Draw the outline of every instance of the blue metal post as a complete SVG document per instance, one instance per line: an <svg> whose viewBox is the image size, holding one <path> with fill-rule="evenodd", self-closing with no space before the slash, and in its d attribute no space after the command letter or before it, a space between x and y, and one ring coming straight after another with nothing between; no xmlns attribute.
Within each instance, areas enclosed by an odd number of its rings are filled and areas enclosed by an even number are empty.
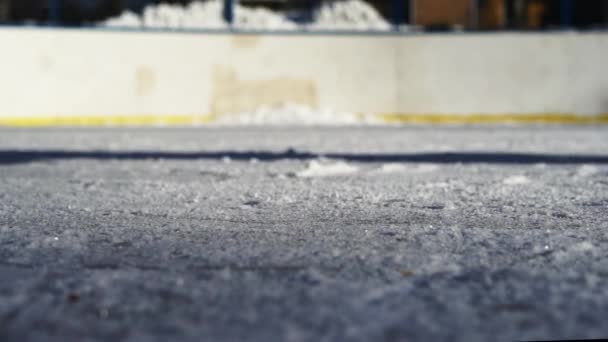
<svg viewBox="0 0 608 342"><path fill-rule="evenodd" d="M398 26L399 24L403 24L405 21L406 1L408 0L392 0L392 9L393 28L394 30L398 30Z"/></svg>
<svg viewBox="0 0 608 342"><path fill-rule="evenodd" d="M223 17L226 22L230 24L232 24L234 19L234 0L224 0L223 3Z"/></svg>
<svg viewBox="0 0 608 342"><path fill-rule="evenodd" d="M50 0L49 7L49 20L52 25L60 25L61 19L61 5L60 0Z"/></svg>
<svg viewBox="0 0 608 342"><path fill-rule="evenodd" d="M572 26L573 16L572 4L572 0L561 0L560 7L560 19L562 28L569 28Z"/></svg>

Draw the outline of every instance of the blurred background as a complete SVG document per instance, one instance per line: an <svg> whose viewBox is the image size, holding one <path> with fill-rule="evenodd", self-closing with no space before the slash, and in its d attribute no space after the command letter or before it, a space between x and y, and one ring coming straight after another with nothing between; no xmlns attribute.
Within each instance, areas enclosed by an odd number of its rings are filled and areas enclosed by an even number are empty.
<svg viewBox="0 0 608 342"><path fill-rule="evenodd" d="M456 30L543 30L570 29L591 30L608 28L608 0L366 0L356 0L325 2L317 0L209 0L207 4L217 2L221 17L225 22L235 24L235 9L242 8L266 9L285 18L288 24L282 25L270 24L261 19L256 25L244 27L255 29L300 29L291 23L303 25L325 20L325 29L415 30L439 31ZM0 23L10 24L78 26L83 25L100 25L160 28L164 27L179 28L219 28L212 22L219 20L211 15L203 15L194 20L183 20L184 16L205 10L200 6L193 6L193 1L183 0L0 0ZM327 17L334 16L334 27L328 26ZM352 21L352 26L340 24L340 16L343 21ZM374 25L362 26L361 23L375 21ZM372 12L379 14L377 19Z"/></svg>
<svg viewBox="0 0 608 342"><path fill-rule="evenodd" d="M373 121L383 123L608 123L608 71L604 66L608 48L608 0L204 0L0 0L0 72L6 81L0 85L5 100L0 104L0 125L83 125L236 123L323 123L338 124Z"/></svg>

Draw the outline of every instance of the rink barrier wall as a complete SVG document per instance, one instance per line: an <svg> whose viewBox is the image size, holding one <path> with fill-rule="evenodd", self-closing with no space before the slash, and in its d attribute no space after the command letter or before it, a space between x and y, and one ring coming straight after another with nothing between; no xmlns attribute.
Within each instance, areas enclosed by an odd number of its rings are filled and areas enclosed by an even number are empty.
<svg viewBox="0 0 608 342"><path fill-rule="evenodd" d="M262 106L276 106L287 103L371 116L387 123L474 124L481 123L542 123L605 124L608 120L608 68L604 67L608 49L608 32L577 33L573 32L531 33L401 35L395 34L275 34L196 32L180 33L98 30L0 28L0 94L0 126L101 125L204 125L227 113L254 110Z"/></svg>

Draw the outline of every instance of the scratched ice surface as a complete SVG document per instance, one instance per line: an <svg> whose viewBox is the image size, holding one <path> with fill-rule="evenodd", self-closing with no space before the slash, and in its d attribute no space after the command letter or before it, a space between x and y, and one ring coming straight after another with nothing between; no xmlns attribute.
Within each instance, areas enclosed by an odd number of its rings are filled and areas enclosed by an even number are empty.
<svg viewBox="0 0 608 342"><path fill-rule="evenodd" d="M582 127L409 128L241 128L138 130L0 130L0 340L14 341L121 340L137 341L172 340L254 341L433 340L533 340L608 337L608 287L608 130Z"/></svg>

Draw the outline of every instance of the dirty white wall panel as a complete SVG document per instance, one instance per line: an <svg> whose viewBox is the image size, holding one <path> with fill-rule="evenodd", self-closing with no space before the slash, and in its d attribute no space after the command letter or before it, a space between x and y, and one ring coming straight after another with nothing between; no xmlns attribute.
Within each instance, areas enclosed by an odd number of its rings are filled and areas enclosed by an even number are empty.
<svg viewBox="0 0 608 342"><path fill-rule="evenodd" d="M436 113L562 113L596 114L608 112L608 69L603 66L608 57L608 34L584 34L563 33L559 34L521 34L434 36L421 36L405 39L399 44L401 59L399 64L401 72L399 110L407 112Z"/></svg>
<svg viewBox="0 0 608 342"><path fill-rule="evenodd" d="M251 35L118 32L95 30L5 29L0 29L0 116L35 116L208 114L252 109L259 106L293 102L345 111L376 113L448 113L452 114L561 113L595 114L608 112L608 33L503 34L493 35L368 36L362 35Z"/></svg>

